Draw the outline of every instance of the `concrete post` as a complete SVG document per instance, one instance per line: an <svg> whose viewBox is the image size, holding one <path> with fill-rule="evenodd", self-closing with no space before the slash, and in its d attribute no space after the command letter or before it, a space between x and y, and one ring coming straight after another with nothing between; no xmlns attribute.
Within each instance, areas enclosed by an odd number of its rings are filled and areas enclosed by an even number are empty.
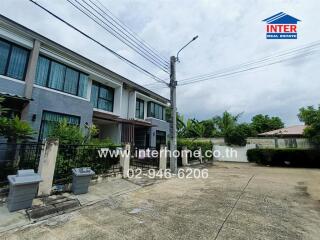
<svg viewBox="0 0 320 240"><path fill-rule="evenodd" d="M170 155L170 166L171 172L176 174L177 172L177 159L174 153L177 149L177 125L176 116L177 112L176 101L176 88L177 84L176 77L176 65L177 59L175 56L171 56L170 59L170 85L169 83L170 91L170 101L171 107L172 121L170 125L171 136L170 147L171 154Z"/></svg>
<svg viewBox="0 0 320 240"><path fill-rule="evenodd" d="M199 160L202 165L203 162L203 156L202 155L203 153L201 148L199 148L200 154Z"/></svg>
<svg viewBox="0 0 320 240"><path fill-rule="evenodd" d="M182 150L181 154L182 160L182 164L183 166L187 166L188 164L188 151L187 147L183 147Z"/></svg>
<svg viewBox="0 0 320 240"><path fill-rule="evenodd" d="M38 194L40 196L46 196L50 195L52 186L55 168L57 155L58 151L59 141L55 139L50 139L45 142L45 146L41 152L39 165L38 169L38 173L39 173L43 180L39 185Z"/></svg>
<svg viewBox="0 0 320 240"><path fill-rule="evenodd" d="M35 39L33 48L30 54L29 62L28 63L27 71L25 79L25 97L29 99L33 98L32 97L32 95L33 85L36 73L36 70L38 59L40 49L40 45L41 45L39 40L36 40Z"/></svg>
<svg viewBox="0 0 320 240"><path fill-rule="evenodd" d="M36 73L36 69L40 50L40 46L41 44L39 40L34 40L34 43L32 51L31 51L28 63L26 75L25 79L25 83L24 96L28 99L32 99L32 95L34 82ZM21 113L21 118L22 120L31 121L31 119L28 119L29 105L29 104L24 107L24 108Z"/></svg>
<svg viewBox="0 0 320 240"><path fill-rule="evenodd" d="M128 178L130 163L130 157L131 153L130 150L131 146L128 142L125 146L124 151L120 156L120 162L122 163L123 173L123 178Z"/></svg>
<svg viewBox="0 0 320 240"><path fill-rule="evenodd" d="M167 167L167 149L166 145L161 145L160 148L159 164L159 169L161 170L165 170Z"/></svg>

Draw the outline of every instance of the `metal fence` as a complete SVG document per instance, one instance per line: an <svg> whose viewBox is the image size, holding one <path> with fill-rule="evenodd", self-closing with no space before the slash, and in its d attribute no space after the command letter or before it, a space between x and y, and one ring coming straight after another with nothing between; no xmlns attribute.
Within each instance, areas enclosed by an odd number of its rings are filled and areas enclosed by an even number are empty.
<svg viewBox="0 0 320 240"><path fill-rule="evenodd" d="M9 175L16 174L18 169L33 169L37 171L40 158L41 151L45 144L39 143L30 143L13 144L9 143L0 143L0 187L4 186L8 184L7 177Z"/></svg>
<svg viewBox="0 0 320 240"><path fill-rule="evenodd" d="M65 145L61 144L59 146L54 176L54 184L65 184L71 182L72 178L72 169L80 167L90 167L97 174L102 174L107 176L116 174L122 172L122 168L120 165L120 156L112 156L109 154L102 155L100 150L105 147L98 145ZM108 147L111 151L117 149Z"/></svg>
<svg viewBox="0 0 320 240"><path fill-rule="evenodd" d="M130 159L130 168L134 169L139 168L143 170L154 169L159 169L159 150L155 148L148 148L134 147L133 150L134 150ZM158 151L158 156L152 155L152 151Z"/></svg>

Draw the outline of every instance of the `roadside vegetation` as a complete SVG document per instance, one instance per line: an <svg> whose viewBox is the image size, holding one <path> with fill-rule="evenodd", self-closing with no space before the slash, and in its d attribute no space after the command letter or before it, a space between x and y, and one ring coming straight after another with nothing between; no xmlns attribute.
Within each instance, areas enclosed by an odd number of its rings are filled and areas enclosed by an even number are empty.
<svg viewBox="0 0 320 240"><path fill-rule="evenodd" d="M226 143L230 145L238 145L242 146L246 144L246 138L250 137L254 137L260 133L277 129L284 127L284 122L278 117L270 117L267 115L258 114L252 118L250 123L240 123L239 120L242 114L238 114L234 115L226 111L220 116L215 116L209 119L204 120L200 121L195 119L189 119L185 120L183 116L178 114L177 116L177 120L178 138L204 138L223 137Z"/></svg>
<svg viewBox="0 0 320 240"><path fill-rule="evenodd" d="M319 148L320 146L320 106L317 107L319 108L314 108L313 106L309 106L305 108L300 108L298 116L300 120L300 121L304 122L307 126L304 131L304 133L305 137L309 138L312 143L317 147Z"/></svg>
<svg viewBox="0 0 320 240"><path fill-rule="evenodd" d="M248 162L254 162L261 165L280 166L303 167L315 167L319 168L320 166L319 157L320 159L320 151L316 149L251 149L247 151Z"/></svg>
<svg viewBox="0 0 320 240"><path fill-rule="evenodd" d="M4 98L0 97L0 132L0 136L5 138L6 140L7 138L8 143L19 143L27 140L31 140L34 133L35 133L28 122L22 120L17 116L10 116L10 109L6 108L4 108L1 104L4 100Z"/></svg>

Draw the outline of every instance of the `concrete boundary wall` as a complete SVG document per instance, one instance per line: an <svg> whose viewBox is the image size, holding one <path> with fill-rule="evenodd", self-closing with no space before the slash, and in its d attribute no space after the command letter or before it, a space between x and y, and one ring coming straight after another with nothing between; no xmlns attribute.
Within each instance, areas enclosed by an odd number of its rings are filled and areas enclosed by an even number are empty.
<svg viewBox="0 0 320 240"><path fill-rule="evenodd" d="M215 155L214 160L217 161L239 162L248 162L247 155L247 150L256 148L256 145L254 144L247 144L247 145L242 147L238 146L232 146L218 145L214 145L213 148L214 151L219 151L221 155L222 156L218 157ZM229 152L228 157L226 153L226 152L228 151Z"/></svg>
<svg viewBox="0 0 320 240"><path fill-rule="evenodd" d="M256 144L258 148L291 148L304 149L308 149L312 148L312 145L307 138L279 138L271 137L265 138L261 137L259 138L248 138L247 141L250 144Z"/></svg>

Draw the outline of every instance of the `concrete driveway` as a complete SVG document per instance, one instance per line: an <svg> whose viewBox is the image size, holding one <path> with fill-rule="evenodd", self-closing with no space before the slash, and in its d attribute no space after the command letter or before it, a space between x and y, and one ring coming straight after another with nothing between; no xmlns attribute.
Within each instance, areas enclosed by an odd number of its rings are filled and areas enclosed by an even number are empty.
<svg viewBox="0 0 320 240"><path fill-rule="evenodd" d="M250 164L219 163L209 167L209 179L175 179L159 181L152 185L141 188L133 192L108 199L74 212L66 214L20 229L0 234L0 239L112 239L265 239L319 239L320 233L320 170L258 167Z"/></svg>

